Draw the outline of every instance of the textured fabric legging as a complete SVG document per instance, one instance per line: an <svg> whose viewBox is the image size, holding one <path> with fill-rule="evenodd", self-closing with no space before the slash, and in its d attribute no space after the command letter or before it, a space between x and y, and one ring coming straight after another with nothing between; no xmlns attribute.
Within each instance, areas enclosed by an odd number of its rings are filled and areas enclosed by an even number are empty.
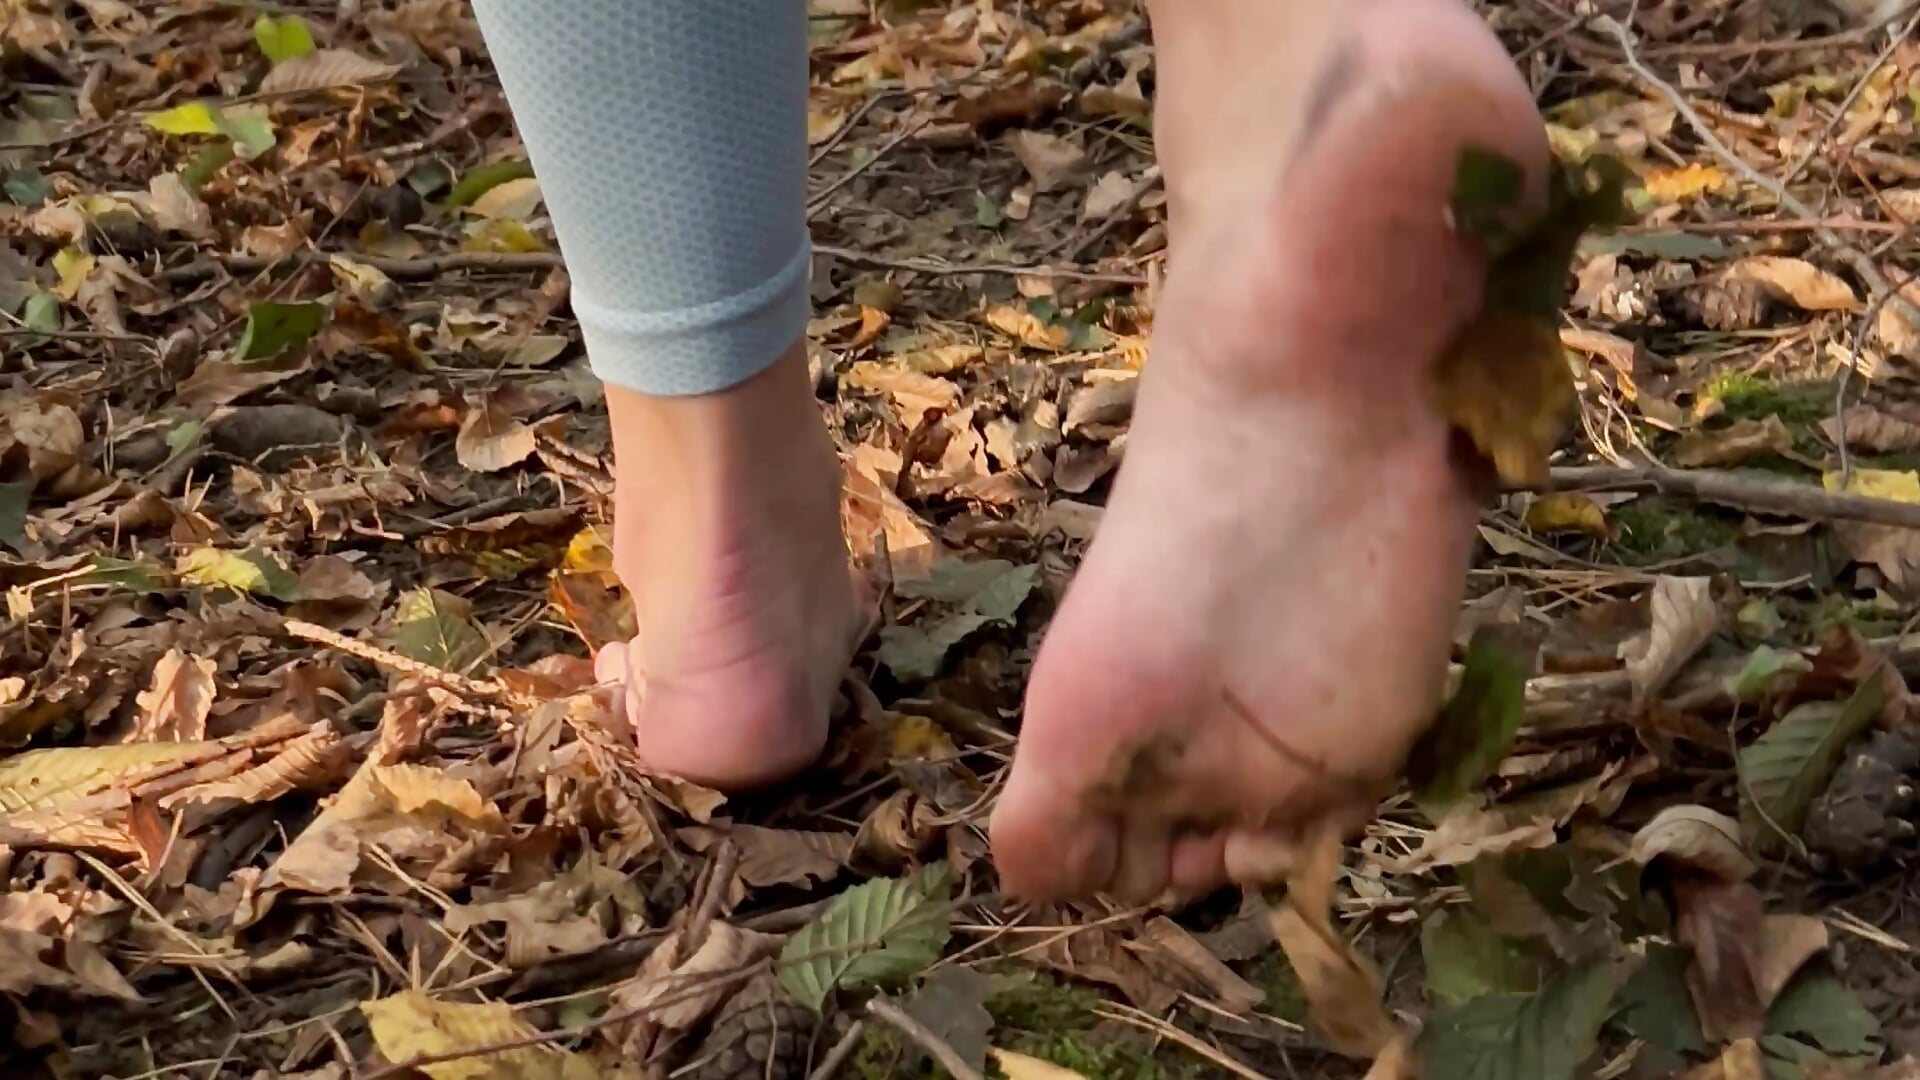
<svg viewBox="0 0 1920 1080"><path fill-rule="evenodd" d="M572 300L594 371L604 382L654 395L694 395L726 389L762 371L801 336L807 317L809 250L805 220L806 6L803 0L474 0L474 9L541 188L572 278Z"/></svg>

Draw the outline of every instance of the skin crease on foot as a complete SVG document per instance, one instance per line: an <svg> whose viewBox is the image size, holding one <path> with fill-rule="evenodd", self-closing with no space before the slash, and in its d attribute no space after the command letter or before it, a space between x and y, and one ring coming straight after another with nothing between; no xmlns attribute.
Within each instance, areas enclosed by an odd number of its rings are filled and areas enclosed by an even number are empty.
<svg viewBox="0 0 1920 1080"><path fill-rule="evenodd" d="M992 818L993 851L1006 891L1032 900L1108 893L1132 901L1265 875L1301 819L1357 797L1356 780L1392 777L1438 701L1477 505L1429 386L1431 365L1478 306L1483 259L1446 217L1458 150L1475 143L1522 163L1537 186L1548 158L1543 128L1523 79L1465 0L1159 0L1151 9L1158 61L1155 138L1170 201L1170 265L1128 448L1099 535L1047 633L1032 673L1015 764ZM667 400L608 389L616 455L615 564L635 597L640 637L599 657L601 678L621 680L640 755L656 768L727 789L757 786L801 771L822 749L831 694L847 662L857 613L837 518L837 467L796 350L764 374L722 394Z"/></svg>

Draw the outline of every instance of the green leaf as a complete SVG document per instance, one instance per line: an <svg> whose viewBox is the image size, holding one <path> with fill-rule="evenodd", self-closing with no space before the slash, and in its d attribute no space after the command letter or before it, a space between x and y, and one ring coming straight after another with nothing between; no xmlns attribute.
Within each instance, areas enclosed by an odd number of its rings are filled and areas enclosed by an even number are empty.
<svg viewBox="0 0 1920 1080"><path fill-rule="evenodd" d="M254 25L254 37L261 51L273 65L313 52L315 43L308 25L300 16L292 14L276 16L261 13Z"/></svg>
<svg viewBox="0 0 1920 1080"><path fill-rule="evenodd" d="M1420 939L1428 989L1436 1000L1447 1005L1460 1005L1484 995L1528 992L1538 989L1543 979L1540 961L1497 933L1488 921L1470 907L1452 907L1429 918L1422 926Z"/></svg>
<svg viewBox="0 0 1920 1080"><path fill-rule="evenodd" d="M204 426L202 422L197 420L188 420L169 429L164 436L164 442L168 446L172 456L176 456L192 446L198 441Z"/></svg>
<svg viewBox="0 0 1920 1080"><path fill-rule="evenodd" d="M234 144L230 141L210 145L199 151L181 171L182 184L190 191L198 193L217 172L235 157Z"/></svg>
<svg viewBox="0 0 1920 1080"><path fill-rule="evenodd" d="M904 879L874 879L837 896L816 919L796 932L781 951L779 981L796 999L821 1012L832 992L838 987L881 986L900 983L935 963L951 932L950 876L946 863L940 863Z"/></svg>
<svg viewBox="0 0 1920 1080"><path fill-rule="evenodd" d="M1629 1033L1674 1054L1704 1054L1709 1049L1702 1035L1686 981L1689 954L1685 949L1655 946L1649 949L1646 959L1622 987L1620 994L1620 1010L1614 1021Z"/></svg>
<svg viewBox="0 0 1920 1080"><path fill-rule="evenodd" d="M995 560L974 562L952 559L936 565L929 577L899 581L895 589L902 596L954 604L957 609L947 615L925 617L915 626L891 626L882 629L876 655L900 679L927 679L936 676L948 651L969 635L989 625L1012 625L1018 610L1038 583L1038 567Z"/></svg>
<svg viewBox="0 0 1920 1080"><path fill-rule="evenodd" d="M250 305L241 338L235 350L235 359L243 362L267 358L308 341L317 333L324 321L327 309L326 305L318 302L288 303L265 301Z"/></svg>
<svg viewBox="0 0 1920 1080"><path fill-rule="evenodd" d="M1761 644L1751 653L1739 672L1725 679L1728 693L1737 702L1751 702L1759 699L1769 692L1777 678L1784 674L1811 670L1811 664L1805 657L1794 651L1780 650Z"/></svg>
<svg viewBox="0 0 1920 1080"><path fill-rule="evenodd" d="M406 184L417 194L425 198L450 185L453 179L451 172L443 163L437 160L432 160L424 163L411 170L405 178Z"/></svg>
<svg viewBox="0 0 1920 1080"><path fill-rule="evenodd" d="M20 553L25 540L25 525L28 515L28 509L34 487L34 480L30 477L23 480L0 484L0 542Z"/></svg>
<svg viewBox="0 0 1920 1080"><path fill-rule="evenodd" d="M210 587L217 586L285 601L293 600L297 586L297 577L283 566L271 553L258 549L234 551L208 547L194 550L181 557L176 568L182 579L190 583Z"/></svg>
<svg viewBox="0 0 1920 1080"><path fill-rule="evenodd" d="M1797 976L1774 1001L1768 1013L1766 1031L1773 1035L1806 1037L1830 1053L1852 1055L1878 1053L1880 1029L1876 1019L1859 1001L1855 994L1830 973L1823 971L1808 971Z"/></svg>
<svg viewBox="0 0 1920 1080"><path fill-rule="evenodd" d="M1680 231L1654 231L1656 232L1594 234L1584 237L1578 245L1579 254L1589 257L1600 255L1627 253L1672 260L1718 258L1730 253L1731 247L1721 238Z"/></svg>
<svg viewBox="0 0 1920 1080"><path fill-rule="evenodd" d="M1594 1053L1598 1034L1609 1014L1614 996L1626 972L1622 964L1596 960L1563 974L1538 993L1491 995L1451 1008L1435 1016L1421 1034L1419 1048L1426 1075L1454 1080L1571 1080L1579 1066Z"/></svg>
<svg viewBox="0 0 1920 1080"><path fill-rule="evenodd" d="M997 228L1004 222L1004 214L1000 206L983 192L975 191L976 222L980 227L992 229Z"/></svg>
<svg viewBox="0 0 1920 1080"><path fill-rule="evenodd" d="M477 167L466 174L453 187L445 201L448 207L465 207L493 188L512 180L532 177L534 173L530 162L524 159L509 159Z"/></svg>
<svg viewBox="0 0 1920 1080"><path fill-rule="evenodd" d="M216 124L220 133L231 139L237 152L243 159L252 160L272 149L277 144L273 126L264 108L249 107L243 110L224 110L215 113Z"/></svg>
<svg viewBox="0 0 1920 1080"><path fill-rule="evenodd" d="M1523 192L1525 175L1518 163L1501 153L1477 146L1468 146L1461 150L1456 161L1453 205L1456 218L1470 230L1477 233L1485 228L1488 221L1498 221L1499 215L1516 205Z"/></svg>
<svg viewBox="0 0 1920 1080"><path fill-rule="evenodd" d="M99 555L91 557L91 567L87 574L77 580L76 584L117 586L141 595L147 595L164 590L168 586L169 576L163 569L147 563Z"/></svg>
<svg viewBox="0 0 1920 1080"><path fill-rule="evenodd" d="M20 318L27 327L46 333L60 330L60 301L54 293L42 289L31 294L23 305ZM36 344L48 340L43 336L29 336L27 344Z"/></svg>
<svg viewBox="0 0 1920 1080"><path fill-rule="evenodd" d="M44 175L34 168L21 168L8 171L0 185L11 202L24 207L36 206L46 200L48 192L47 184Z"/></svg>
<svg viewBox="0 0 1920 1080"><path fill-rule="evenodd" d="M1475 790L1494 770L1510 751L1524 715L1525 683L1533 668L1539 641L1520 628L1488 624L1476 629L1470 641L1458 688L1411 753L1407 771L1414 798L1431 816Z"/></svg>
<svg viewBox="0 0 1920 1080"><path fill-rule="evenodd" d="M488 654L489 644L485 636L471 620L471 605L461 598L437 589L419 588L401 595L397 605L394 649L403 655L443 670L464 673Z"/></svg>
<svg viewBox="0 0 1920 1080"><path fill-rule="evenodd" d="M1879 678L1867 677L1844 705L1834 702L1814 702L1797 706L1738 756L1738 770L1741 782L1740 816L1748 845L1762 852L1772 849L1780 840L1773 826L1797 836L1801 830L1811 803L1829 781L1848 745L1870 725L1883 706L1884 690Z"/></svg>
<svg viewBox="0 0 1920 1080"><path fill-rule="evenodd" d="M144 118L144 123L149 127L166 134L175 135L217 135L222 134L215 107L204 101L192 101L160 112L149 114Z"/></svg>
<svg viewBox="0 0 1920 1080"><path fill-rule="evenodd" d="M203 101L193 101L156 113L149 114L143 119L146 125L165 134L178 135L220 135L231 139L243 157L251 159L272 148L275 142L272 125L263 108L251 107L227 111L217 105Z"/></svg>

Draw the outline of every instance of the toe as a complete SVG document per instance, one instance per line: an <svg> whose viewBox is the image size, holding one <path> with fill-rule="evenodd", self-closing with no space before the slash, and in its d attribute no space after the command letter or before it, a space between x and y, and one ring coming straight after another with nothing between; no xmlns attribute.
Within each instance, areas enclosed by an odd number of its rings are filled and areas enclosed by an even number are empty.
<svg viewBox="0 0 1920 1080"><path fill-rule="evenodd" d="M1225 866L1226 833L1214 832L1181 836L1174 841L1170 854L1170 885L1181 894L1191 895L1209 892L1226 881Z"/></svg>
<svg viewBox="0 0 1920 1080"><path fill-rule="evenodd" d="M1142 816L1127 819L1119 839L1118 856L1113 876L1105 889L1124 902L1140 904L1149 903L1164 894L1170 881L1172 836L1165 819Z"/></svg>
<svg viewBox="0 0 1920 1080"><path fill-rule="evenodd" d="M990 824L990 841L1004 892L1036 903L1084 896L1106 885L1114 876L1118 859L1118 827L1109 817L1086 812L1060 795L1060 790L1017 768L996 805Z"/></svg>

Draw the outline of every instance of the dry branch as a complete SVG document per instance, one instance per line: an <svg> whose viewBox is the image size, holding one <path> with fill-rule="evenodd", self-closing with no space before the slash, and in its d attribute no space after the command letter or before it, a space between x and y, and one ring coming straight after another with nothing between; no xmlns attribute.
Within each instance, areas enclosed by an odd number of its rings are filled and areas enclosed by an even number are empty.
<svg viewBox="0 0 1920 1080"><path fill-rule="evenodd" d="M1648 466L1639 468L1591 467L1564 467L1552 469L1550 485L1553 490L1618 491L1652 491L1759 512L1798 516L1815 520L1844 520L1920 528L1920 504L1826 491L1812 485L1757 475L1717 470L1687 470Z"/></svg>

